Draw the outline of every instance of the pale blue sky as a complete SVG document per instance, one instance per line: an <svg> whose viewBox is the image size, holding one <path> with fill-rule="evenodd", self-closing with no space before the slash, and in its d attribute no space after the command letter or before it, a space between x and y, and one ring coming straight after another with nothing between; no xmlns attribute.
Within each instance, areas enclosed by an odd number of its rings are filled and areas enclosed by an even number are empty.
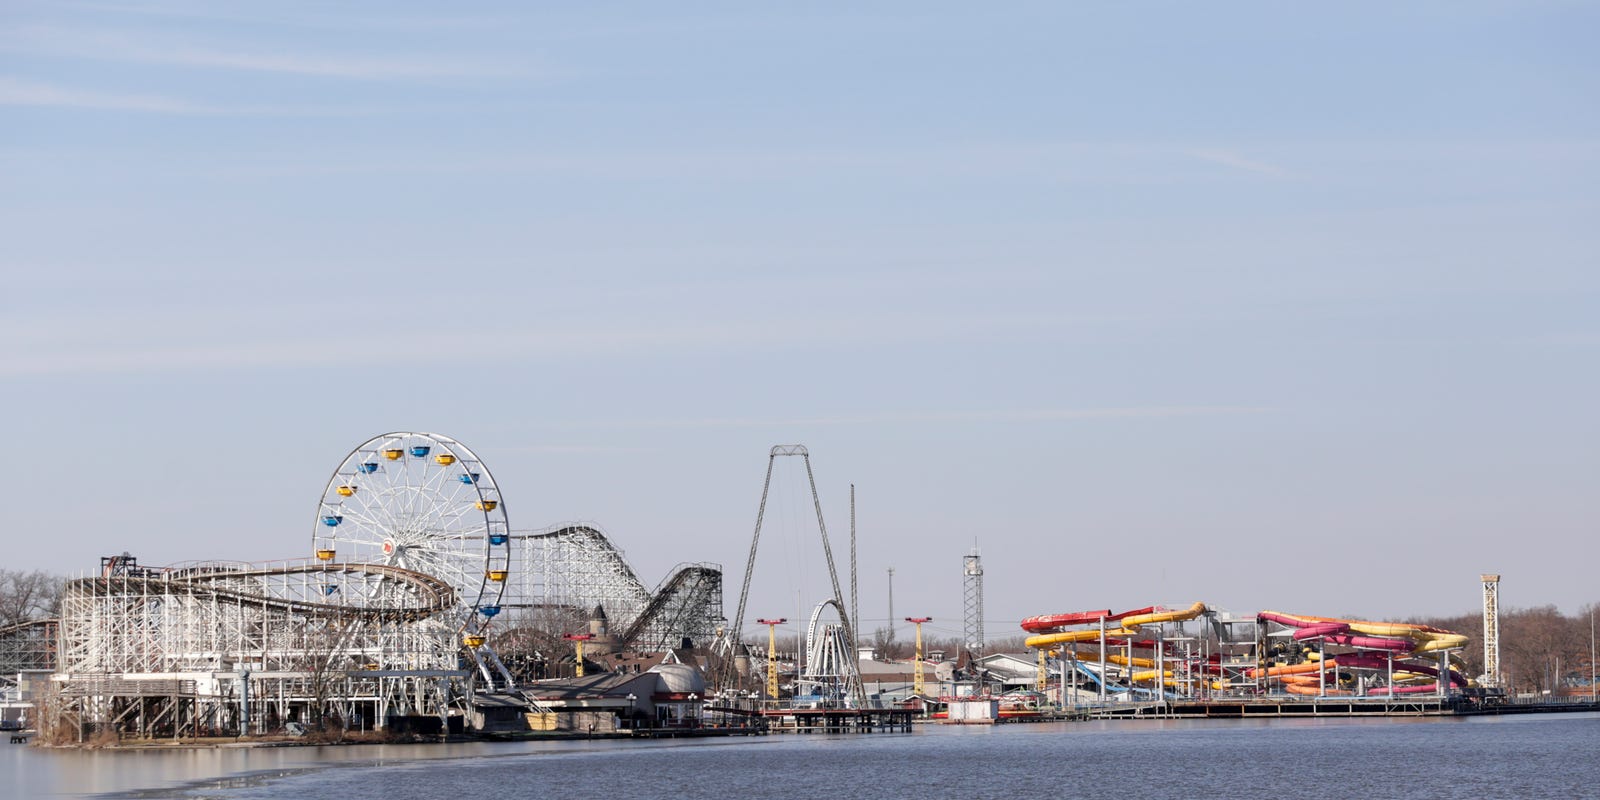
<svg viewBox="0 0 1600 800"><path fill-rule="evenodd" d="M1600 87L1592 3L1018 5L977 10L969 4L452 4L358 3L12 2L0 9L0 379L13 453L2 468L4 567L77 571L126 548L148 563L305 556L322 484L350 447L385 430L437 430L470 444L495 470L517 529L587 518L605 527L649 582L687 559L726 565L732 614L770 445L807 443L841 557L849 482L860 492L862 617L882 625L885 568L896 567L896 615L933 615L937 632L960 631L961 557L977 540L986 563L988 633L1005 636L1027 614L1202 600L1235 610L1397 616L1473 610L1479 571L1502 571L1506 606L1595 602L1600 328ZM774 547L758 565L751 615L788 614L822 596Z"/></svg>

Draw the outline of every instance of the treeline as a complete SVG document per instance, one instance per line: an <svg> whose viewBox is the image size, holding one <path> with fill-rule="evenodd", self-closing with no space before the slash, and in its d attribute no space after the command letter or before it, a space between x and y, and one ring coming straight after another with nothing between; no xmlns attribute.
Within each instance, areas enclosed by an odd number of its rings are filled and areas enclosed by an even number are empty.
<svg viewBox="0 0 1600 800"><path fill-rule="evenodd" d="M58 616L61 597L66 581L64 577L39 570L27 571L0 569L0 627L33 620Z"/></svg>
<svg viewBox="0 0 1600 800"><path fill-rule="evenodd" d="M1572 616L1563 615L1554 605L1500 611L1500 665L1507 691L1517 693L1557 693L1589 688L1595 666L1592 661L1596 604L1589 604ZM1472 641L1462 652L1467 674L1475 677L1483 673L1483 628L1481 612L1443 618L1415 618L1407 621L1435 626L1468 635Z"/></svg>

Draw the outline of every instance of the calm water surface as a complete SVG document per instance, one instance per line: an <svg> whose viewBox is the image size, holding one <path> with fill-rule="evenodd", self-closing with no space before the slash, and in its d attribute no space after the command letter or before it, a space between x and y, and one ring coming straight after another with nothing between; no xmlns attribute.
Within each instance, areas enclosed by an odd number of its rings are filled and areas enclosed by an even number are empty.
<svg viewBox="0 0 1600 800"><path fill-rule="evenodd" d="M1276 720L1071 723L985 727L925 726L910 734L778 736L697 740L557 742L164 751L72 752L13 746L0 751L0 797L49 798L240 800L293 797L350 800L467 797L477 800L542 797L648 798L665 797L816 798L823 796L884 800L912 797L1005 798L1083 796L1229 798L1600 798L1600 714L1437 720Z"/></svg>

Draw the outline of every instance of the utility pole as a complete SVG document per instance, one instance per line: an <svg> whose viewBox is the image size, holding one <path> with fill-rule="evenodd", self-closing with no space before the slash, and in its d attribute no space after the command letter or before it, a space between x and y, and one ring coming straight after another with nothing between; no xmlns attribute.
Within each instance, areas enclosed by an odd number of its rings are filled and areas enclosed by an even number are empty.
<svg viewBox="0 0 1600 800"><path fill-rule="evenodd" d="M922 624L931 621L932 617L908 617L904 620L915 624L915 640L913 686L913 694L921 697L924 693L923 649Z"/></svg>
<svg viewBox="0 0 1600 800"><path fill-rule="evenodd" d="M779 679L776 659L775 636L775 627L786 622L787 618L778 618L774 619L758 619L757 623L769 626L769 646L767 656L767 674L766 691L771 700L775 702L778 700Z"/></svg>

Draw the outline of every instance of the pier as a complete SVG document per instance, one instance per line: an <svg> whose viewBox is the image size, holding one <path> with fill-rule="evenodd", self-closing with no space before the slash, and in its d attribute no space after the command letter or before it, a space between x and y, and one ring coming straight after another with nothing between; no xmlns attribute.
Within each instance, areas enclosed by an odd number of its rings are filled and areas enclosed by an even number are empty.
<svg viewBox="0 0 1600 800"><path fill-rule="evenodd" d="M780 709L763 711L761 716L767 720L769 731L776 733L846 733L911 732L914 712L900 709L868 709L829 708L825 709Z"/></svg>

